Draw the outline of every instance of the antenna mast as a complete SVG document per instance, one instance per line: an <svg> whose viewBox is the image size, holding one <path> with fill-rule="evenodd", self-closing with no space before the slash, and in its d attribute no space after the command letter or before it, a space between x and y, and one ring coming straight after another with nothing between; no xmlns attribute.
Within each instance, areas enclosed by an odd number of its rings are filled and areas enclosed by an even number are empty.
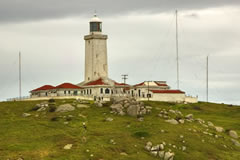
<svg viewBox="0 0 240 160"><path fill-rule="evenodd" d="M21 86L22 88L21 83L21 52L19 52L19 99L20 101L22 96L21 93Z"/></svg>
<svg viewBox="0 0 240 160"><path fill-rule="evenodd" d="M123 74L122 76L123 78L122 79L124 80L124 84L126 84L126 80L129 79L127 77L128 75L127 74Z"/></svg>
<svg viewBox="0 0 240 160"><path fill-rule="evenodd" d="M207 57L206 70L206 100L208 103L208 91L209 87L208 80L209 82L208 71L208 55Z"/></svg>
<svg viewBox="0 0 240 160"><path fill-rule="evenodd" d="M176 9L176 53L177 59L176 57L177 63L177 89L179 89L179 62L178 47L178 12Z"/></svg>

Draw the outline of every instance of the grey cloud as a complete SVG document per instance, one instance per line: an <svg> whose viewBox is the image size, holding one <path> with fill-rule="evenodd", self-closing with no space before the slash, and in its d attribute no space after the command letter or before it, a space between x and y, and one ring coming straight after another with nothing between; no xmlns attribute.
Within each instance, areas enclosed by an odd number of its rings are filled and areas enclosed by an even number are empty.
<svg viewBox="0 0 240 160"><path fill-rule="evenodd" d="M228 6L235 6L240 4L240 0L146 0L122 0L118 1L108 0L49 0L40 0L36 1L30 0L0 0L0 22L28 21L46 19L67 17L70 16L77 16L81 15L83 16L87 15L92 14L95 9L103 16L111 16L120 14L124 14L130 12L165 12L172 11L176 9L183 10L200 9L213 7Z"/></svg>

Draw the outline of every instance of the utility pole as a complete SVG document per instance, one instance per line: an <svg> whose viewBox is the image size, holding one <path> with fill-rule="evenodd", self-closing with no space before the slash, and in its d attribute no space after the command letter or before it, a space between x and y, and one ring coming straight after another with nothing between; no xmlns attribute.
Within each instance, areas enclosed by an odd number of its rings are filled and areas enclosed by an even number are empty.
<svg viewBox="0 0 240 160"><path fill-rule="evenodd" d="M176 53L177 67L177 89L179 89L179 62L178 47L178 12L176 9Z"/></svg>
<svg viewBox="0 0 240 160"><path fill-rule="evenodd" d="M149 82L150 82L152 81L147 81L148 87L148 92L147 94L148 102L150 97L149 90Z"/></svg>
<svg viewBox="0 0 240 160"><path fill-rule="evenodd" d="M208 71L208 57L207 55L206 69L206 100L208 103L208 91L209 87L208 80L209 82Z"/></svg>
<svg viewBox="0 0 240 160"><path fill-rule="evenodd" d="M22 88L21 83L21 52L19 52L19 99L20 101L22 96L21 93L21 86Z"/></svg>
<svg viewBox="0 0 240 160"><path fill-rule="evenodd" d="M124 79L124 84L126 84L126 80L129 79L127 77L128 75L127 74L123 74L122 77L123 81Z"/></svg>

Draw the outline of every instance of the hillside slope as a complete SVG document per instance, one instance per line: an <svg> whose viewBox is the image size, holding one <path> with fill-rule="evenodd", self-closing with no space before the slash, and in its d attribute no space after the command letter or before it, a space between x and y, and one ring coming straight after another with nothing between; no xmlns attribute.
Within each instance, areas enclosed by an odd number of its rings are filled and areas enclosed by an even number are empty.
<svg viewBox="0 0 240 160"><path fill-rule="evenodd" d="M49 109L39 112L35 111L34 107L42 101L31 101L27 102L0 102L0 160L15 160L19 158L26 160L103 160L151 160L160 159L144 149L146 143L150 141L154 145L166 142L165 150L172 150L175 154L174 160L237 160L240 156L240 148L234 145L228 133L229 130L235 130L240 135L240 107L220 104L205 103L191 104L176 104L156 102L143 102L147 105L153 107L152 112L144 116L144 120L140 121L135 117L115 115L110 113L109 104L105 104L102 108L96 107L91 101L88 108L77 108L73 111L61 113L57 112L49 112ZM181 111L183 115L193 114L194 119L201 118L207 122L211 121L214 125L223 127L224 131L220 133L213 128L204 126L197 121L189 122L185 121L185 123L176 125L165 122L164 118L158 116L163 109L167 110ZM79 103L74 100L57 100L55 106L63 104L71 104L75 106ZM63 149L66 144L72 144L72 148L68 150ZM32 115L24 117L22 113L28 113ZM87 129L82 126L85 121ZM183 145L185 149L183 152Z"/></svg>

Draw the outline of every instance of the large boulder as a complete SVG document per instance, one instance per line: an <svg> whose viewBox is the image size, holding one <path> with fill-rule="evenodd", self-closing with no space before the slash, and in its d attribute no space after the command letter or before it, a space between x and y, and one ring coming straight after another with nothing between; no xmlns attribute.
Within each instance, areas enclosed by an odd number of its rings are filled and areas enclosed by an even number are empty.
<svg viewBox="0 0 240 160"><path fill-rule="evenodd" d="M131 116L137 116L140 110L140 106L136 105L132 105L130 106L129 106L127 110L127 114Z"/></svg>
<svg viewBox="0 0 240 160"><path fill-rule="evenodd" d="M74 108L71 104L62 104L64 105L60 105L56 110L56 112L63 112L74 111L75 110L75 106Z"/></svg>

